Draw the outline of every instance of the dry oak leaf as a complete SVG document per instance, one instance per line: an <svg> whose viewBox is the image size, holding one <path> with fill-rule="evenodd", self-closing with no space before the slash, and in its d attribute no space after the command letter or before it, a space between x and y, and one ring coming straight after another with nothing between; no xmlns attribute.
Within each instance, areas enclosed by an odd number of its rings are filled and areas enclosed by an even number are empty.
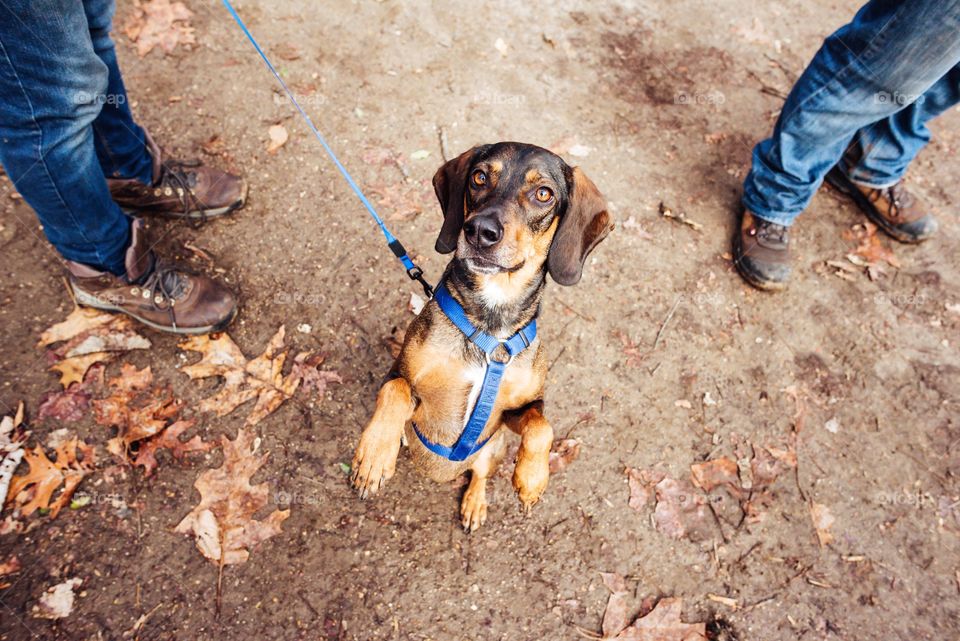
<svg viewBox="0 0 960 641"><path fill-rule="evenodd" d="M706 641L707 637L705 623L688 624L681 621L682 599L678 598L664 598L659 601L654 609L645 616L636 619L632 625L618 634L615 639L623 641Z"/></svg>
<svg viewBox="0 0 960 641"><path fill-rule="evenodd" d="M194 28L188 23L193 14L182 2L172 2L168 0L148 0L144 2L134 0L134 8L131 16L124 25L124 32L132 42L136 42L137 54L141 58L158 46L167 54L171 54L177 45L191 45L196 43Z"/></svg>
<svg viewBox="0 0 960 641"><path fill-rule="evenodd" d="M855 225L845 236L859 243L854 251L855 255L863 257L870 265L884 261L894 268L900 268L901 264L892 250L885 246L877 235L877 227L872 223L867 222L861 225Z"/></svg>
<svg viewBox="0 0 960 641"><path fill-rule="evenodd" d="M742 490L739 475L739 469L736 461L727 457L722 457L717 459L709 460L691 465L691 477L694 485L708 492L719 486L723 486L729 489L736 498L742 498Z"/></svg>
<svg viewBox="0 0 960 641"><path fill-rule="evenodd" d="M6 562L0 562L0 581L7 575L18 573L21 568L21 563L15 555L12 555ZM0 582L0 590L5 589L12 585L8 582Z"/></svg>
<svg viewBox="0 0 960 641"><path fill-rule="evenodd" d="M47 392L42 396L37 415L39 419L51 418L62 424L77 421L88 413L94 389L103 385L104 365L98 364L88 368L82 382L72 384L66 389Z"/></svg>
<svg viewBox="0 0 960 641"><path fill-rule="evenodd" d="M655 489L657 503L654 512L654 520L657 530L669 537L677 539L687 536L693 541L702 540L708 537L714 525L704 495L695 489L690 482L667 477L656 484Z"/></svg>
<svg viewBox="0 0 960 641"><path fill-rule="evenodd" d="M628 478L629 491L630 493L628 505L635 510L640 511L645 507L654 496L655 493L654 486L665 478L665 474L661 472L645 470L639 470L635 468L627 468L625 472Z"/></svg>
<svg viewBox="0 0 960 641"><path fill-rule="evenodd" d="M581 445L581 440L573 438L568 438L554 441L549 456L549 471L551 475L556 474L562 471L574 461L579 456Z"/></svg>
<svg viewBox="0 0 960 641"><path fill-rule="evenodd" d="M68 502L79 484L94 468L94 448L75 438L60 445L56 450L56 461L50 461L41 446L37 445L32 451L26 451L24 457L29 467L29 471L26 475L14 477L10 483L9 501L18 506L23 516L28 516L38 509L50 509L50 518L55 518L59 512ZM51 502L53 493L62 485L64 485L57 498ZM82 461L76 457L78 447L82 456Z"/></svg>
<svg viewBox="0 0 960 641"><path fill-rule="evenodd" d="M24 405L21 401L14 416L4 416L0 421L0 510L6 501L9 486L14 472L22 459L24 454L23 445L29 434L21 427L24 416Z"/></svg>
<svg viewBox="0 0 960 641"><path fill-rule="evenodd" d="M137 371L134 365L124 364L121 369L121 375L109 381L111 395L93 402L95 420L98 424L117 428L117 435L108 441L107 451L128 462L131 446L140 441L154 437L161 433L180 410L181 403L174 399L169 387L148 389L153 379L150 366Z"/></svg>
<svg viewBox="0 0 960 641"><path fill-rule="evenodd" d="M255 404L245 423L251 427L273 412L293 394L305 379L318 386L320 383L307 378L308 368L295 366L285 378L281 372L287 355L284 345L285 329L283 325L271 339L264 353L249 361L227 333L192 337L180 344L181 349L200 352L203 358L196 363L182 367L182 371L194 380L214 376L224 377L224 385L218 393L202 401L199 406L202 412L214 412L218 416L225 416L247 401L257 399ZM305 364L306 358L302 352L294 358L295 364Z"/></svg>
<svg viewBox="0 0 960 641"><path fill-rule="evenodd" d="M611 593L602 618L602 632L604 638L612 638L625 628L629 622L628 606L631 593L627 586L625 578L621 575L616 573L601 573L602 581Z"/></svg>
<svg viewBox="0 0 960 641"><path fill-rule="evenodd" d="M150 477L158 466L156 454L159 449L167 449L173 457L178 460L183 459L188 453L209 451L215 443L203 441L199 434L186 441L181 441L179 437L185 431L189 429L197 422L193 419L177 421L166 428L157 436L146 441L141 445L133 464L144 468L144 477Z"/></svg>
<svg viewBox="0 0 960 641"><path fill-rule="evenodd" d="M249 480L265 462L268 455L257 456L259 439L255 439L254 431L241 428L235 440L231 441L225 436L221 437L224 460L221 467L204 471L194 484L201 495L200 503L176 526L175 532L194 536L196 544L203 556L219 565L243 563L249 558L249 553L260 542L281 532L281 524L290 514L289 510L275 510L263 520L253 520L253 514L267 504L269 491L267 483L251 485Z"/></svg>
<svg viewBox="0 0 960 641"><path fill-rule="evenodd" d="M48 356L52 362L50 369L60 373L62 386L66 389L73 383L82 383L89 368L95 363L111 361L118 353L135 349L146 349L152 346L150 341L135 331L133 321L122 315L108 314L92 309L78 307L63 321L52 326L42 333L37 346L41 348L60 344L48 350Z"/></svg>

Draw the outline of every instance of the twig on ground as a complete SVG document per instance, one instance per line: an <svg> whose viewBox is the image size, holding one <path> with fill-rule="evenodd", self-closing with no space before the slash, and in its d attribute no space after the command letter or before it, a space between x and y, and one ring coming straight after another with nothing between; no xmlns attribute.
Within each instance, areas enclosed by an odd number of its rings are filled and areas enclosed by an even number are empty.
<svg viewBox="0 0 960 641"><path fill-rule="evenodd" d="M683 297L680 294L676 299L668 314L662 323L657 333L653 347L651 351L655 351L659 344L669 321L670 321L681 301Z"/></svg>
<svg viewBox="0 0 960 641"><path fill-rule="evenodd" d="M659 205L659 212L662 217L670 219L682 224L689 226L696 231L702 231L703 225L686 217L686 215L682 212L675 212L667 206L661 201Z"/></svg>
<svg viewBox="0 0 960 641"><path fill-rule="evenodd" d="M438 125L437 128L438 137L441 155L444 162L448 161L450 158L448 151L446 131L442 126Z"/></svg>

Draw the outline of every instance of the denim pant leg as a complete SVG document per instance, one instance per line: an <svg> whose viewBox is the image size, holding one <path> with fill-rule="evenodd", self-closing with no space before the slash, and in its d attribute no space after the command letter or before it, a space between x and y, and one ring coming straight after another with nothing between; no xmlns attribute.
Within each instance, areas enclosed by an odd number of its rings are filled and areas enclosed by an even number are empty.
<svg viewBox="0 0 960 641"><path fill-rule="evenodd" d="M18 191L37 213L47 238L65 258L122 274L124 255L130 240L130 221L112 200L94 148L91 123L98 117L101 105L96 97L108 88L108 68L93 50L82 0L6 0L0 4L0 124L0 160Z"/></svg>
<svg viewBox="0 0 960 641"><path fill-rule="evenodd" d="M857 13L852 22L828 37L788 96L771 138L761 142L754 148L752 168L744 183L743 205L762 218L783 225L789 225L806 207L827 173L839 160L857 132L870 124L887 118L904 107L883 96L923 94L960 61L960 0L871 0Z"/></svg>
<svg viewBox="0 0 960 641"><path fill-rule="evenodd" d="M923 147L929 142L931 135L926 123L960 102L960 65L954 67L921 96L893 96L889 97L907 105L895 114L863 129L858 133L842 164L845 173L854 181L865 186L879 188L891 186L901 180L911 162Z"/></svg>
<svg viewBox="0 0 960 641"><path fill-rule="evenodd" d="M142 128L135 123L117 60L115 46L110 34L115 8L115 0L83 0L90 36L94 50L108 69L108 82L105 94L101 95L102 107L100 113L93 123L95 149L105 176L121 178L135 178L147 185L152 184L153 163L145 142L145 134Z"/></svg>

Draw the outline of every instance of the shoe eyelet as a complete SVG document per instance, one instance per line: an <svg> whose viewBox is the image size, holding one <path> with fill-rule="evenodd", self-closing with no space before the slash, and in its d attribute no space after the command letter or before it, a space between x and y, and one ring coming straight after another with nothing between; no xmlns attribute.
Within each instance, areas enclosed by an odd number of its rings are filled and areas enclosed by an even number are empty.
<svg viewBox="0 0 960 641"><path fill-rule="evenodd" d="M168 187L164 189L163 193L167 196L171 196L173 193L172 189Z"/></svg>
<svg viewBox="0 0 960 641"><path fill-rule="evenodd" d="M155 296L154 299L154 303L158 305L162 304L164 300L162 296Z"/></svg>
<svg viewBox="0 0 960 641"><path fill-rule="evenodd" d="M148 290L143 290L142 292L142 296L144 299L148 299L152 297L152 292Z"/></svg>
<svg viewBox="0 0 960 641"><path fill-rule="evenodd" d="M140 295L140 289L137 287L133 287L130 291L131 295L136 296Z"/></svg>
<svg viewBox="0 0 960 641"><path fill-rule="evenodd" d="M159 197L162 195L162 191L158 188L153 191L155 197Z"/></svg>

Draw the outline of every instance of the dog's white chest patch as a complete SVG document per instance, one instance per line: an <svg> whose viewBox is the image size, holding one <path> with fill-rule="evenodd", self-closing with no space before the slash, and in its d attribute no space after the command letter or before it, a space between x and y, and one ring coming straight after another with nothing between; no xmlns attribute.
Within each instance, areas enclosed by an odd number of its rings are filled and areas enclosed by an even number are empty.
<svg viewBox="0 0 960 641"><path fill-rule="evenodd" d="M500 305L508 301L510 297L507 291L498 284L489 280L481 288L480 293L481 297L489 307Z"/></svg>
<svg viewBox="0 0 960 641"><path fill-rule="evenodd" d="M466 426L473 409L481 391L486 368L478 365L473 365L468 367L464 371L464 377L471 386L468 396L463 425Z"/></svg>

